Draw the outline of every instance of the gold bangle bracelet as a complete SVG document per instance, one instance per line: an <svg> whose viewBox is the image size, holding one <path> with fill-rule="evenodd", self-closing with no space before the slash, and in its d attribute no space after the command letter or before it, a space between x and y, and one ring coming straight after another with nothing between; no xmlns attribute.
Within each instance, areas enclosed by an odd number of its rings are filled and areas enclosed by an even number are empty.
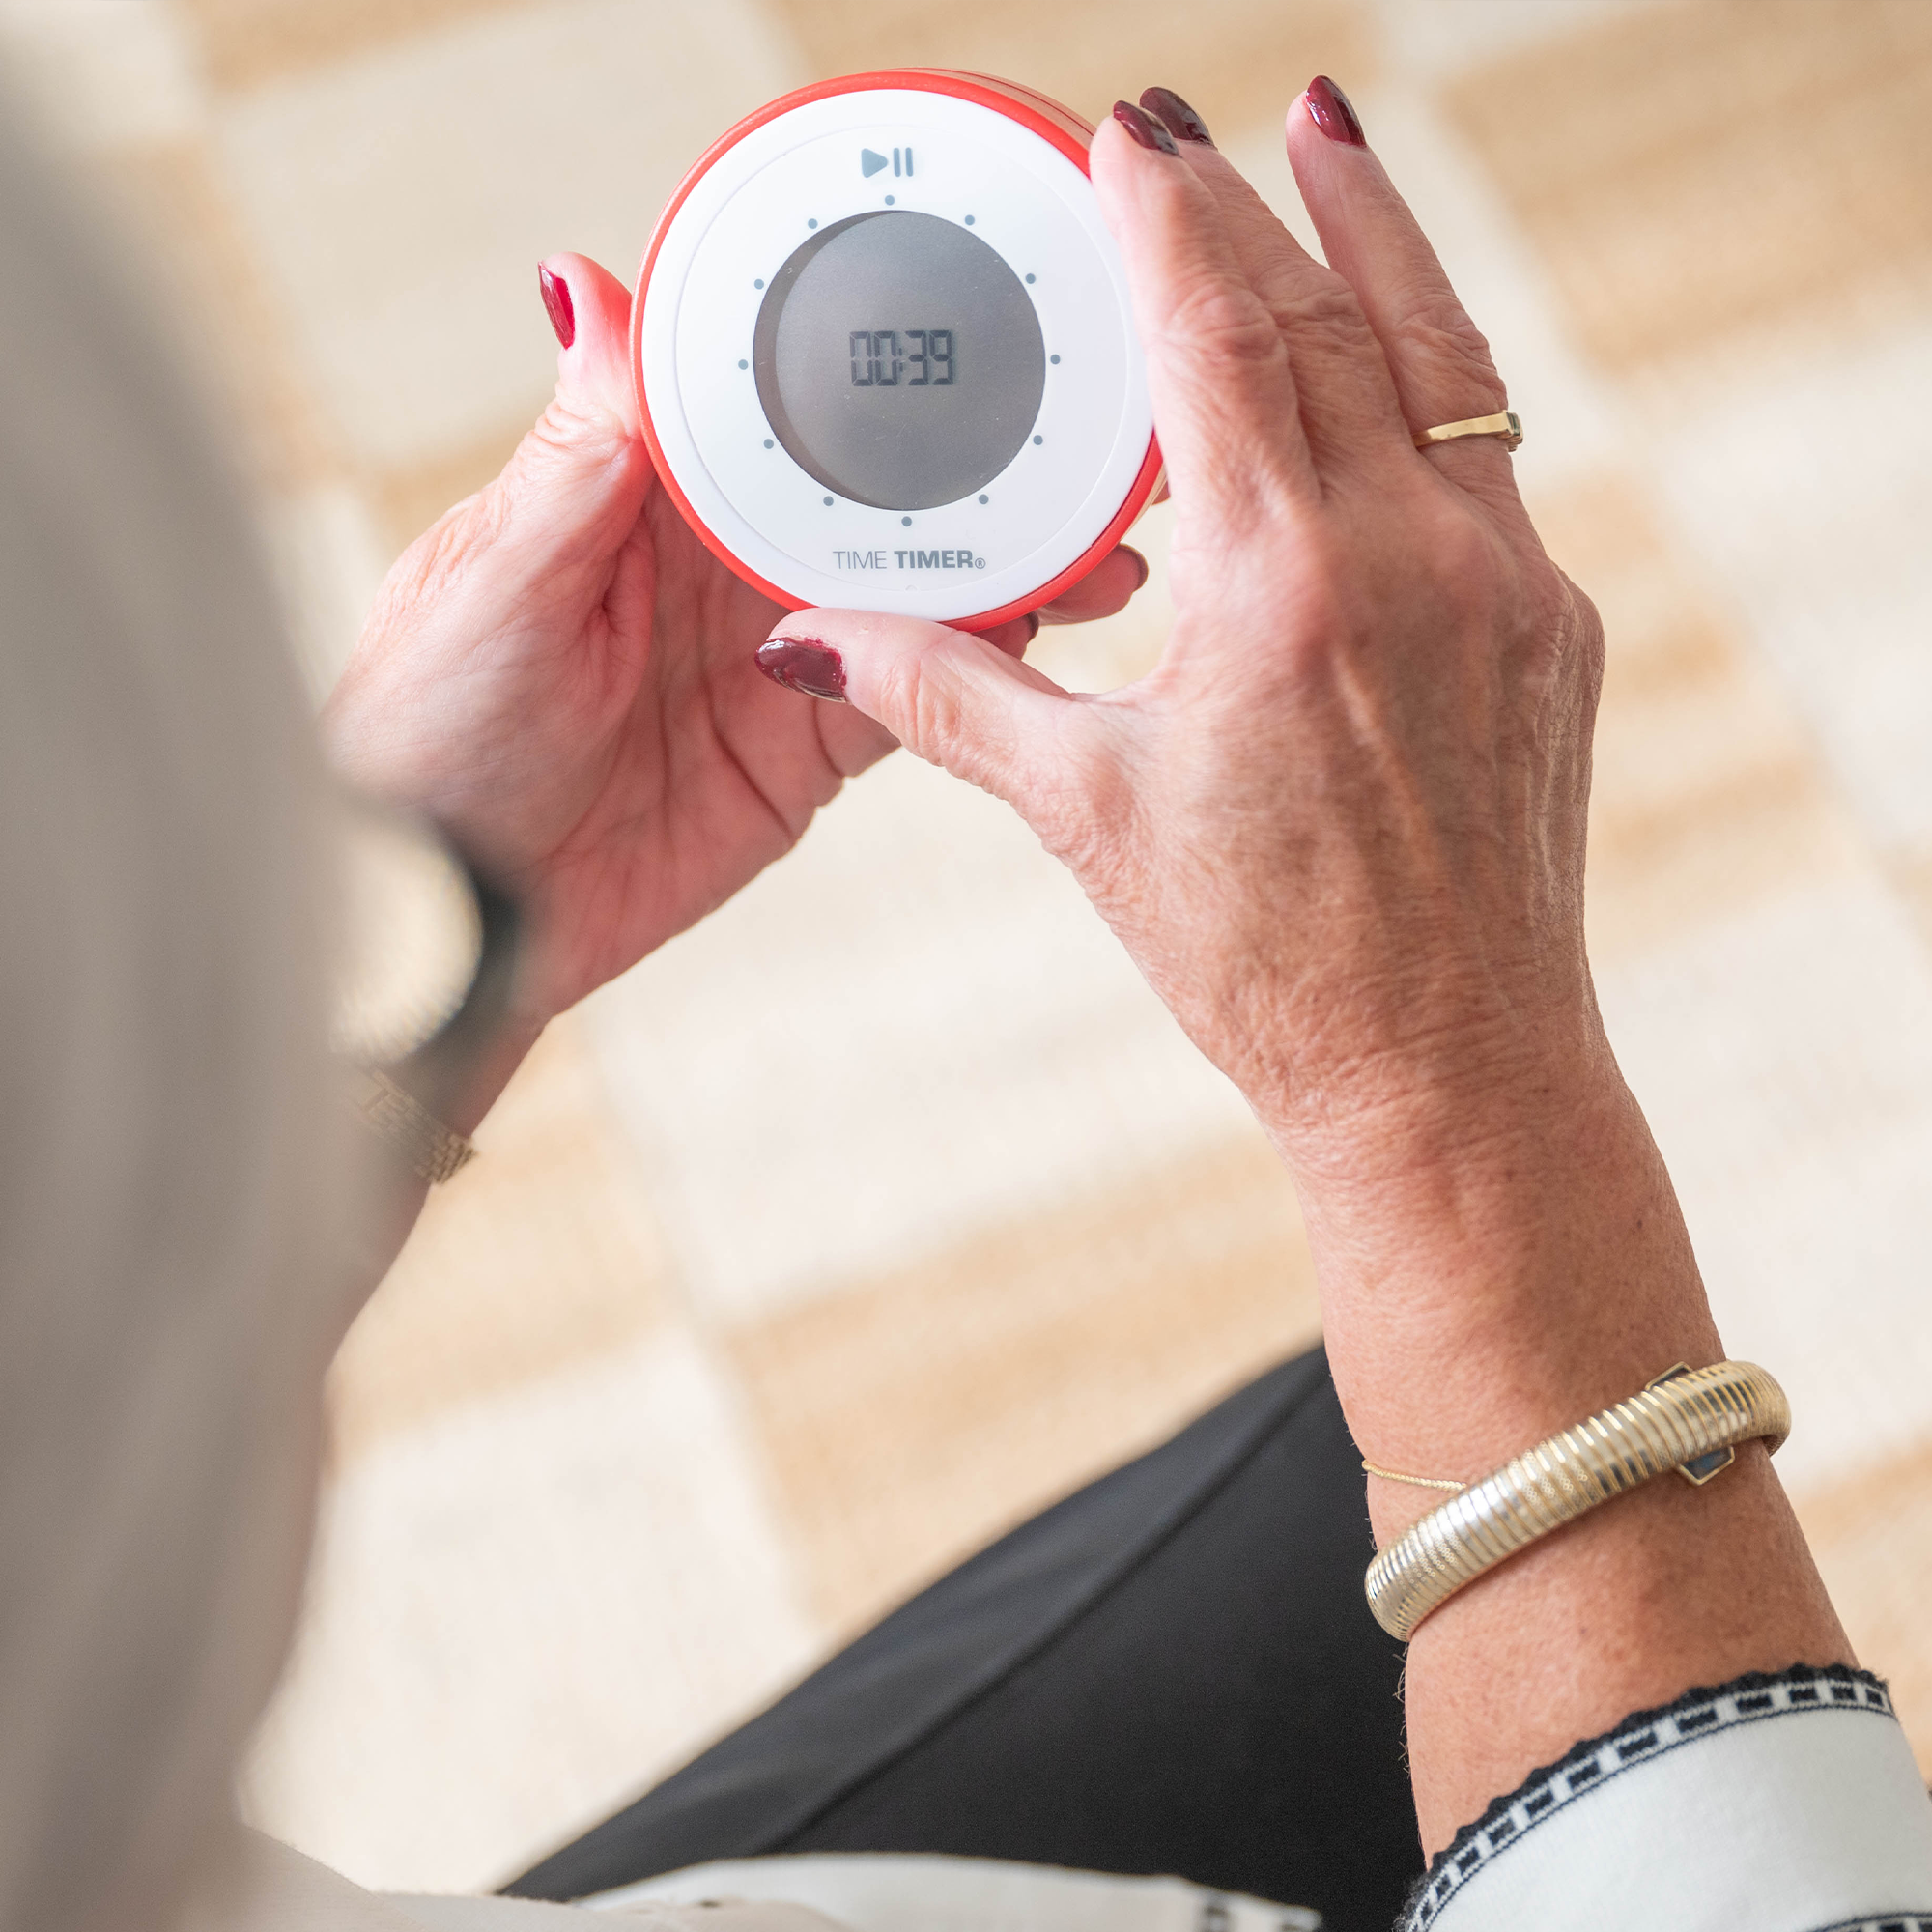
<svg viewBox="0 0 1932 1932"><path fill-rule="evenodd" d="M1693 1484L1707 1483L1734 1460L1736 1444L1763 1437L1775 1453L1790 1431L1790 1410L1783 1390L1766 1371L1749 1363L1728 1361L1694 1371L1678 1364L1637 1394L1520 1454L1501 1469L1436 1507L1373 1560L1364 1581L1369 1607L1382 1628L1403 1641L1450 1596L1528 1545L1607 1501L1673 1468Z"/></svg>

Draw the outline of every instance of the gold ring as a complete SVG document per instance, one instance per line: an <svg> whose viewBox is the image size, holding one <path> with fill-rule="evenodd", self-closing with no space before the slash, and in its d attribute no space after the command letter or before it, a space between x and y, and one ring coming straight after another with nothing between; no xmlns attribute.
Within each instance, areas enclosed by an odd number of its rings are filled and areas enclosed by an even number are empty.
<svg viewBox="0 0 1932 1932"><path fill-rule="evenodd" d="M1520 419L1514 412L1507 411L1480 417L1462 420L1431 428L1412 439L1417 449L1465 437L1494 434L1503 438L1506 449L1513 451L1522 442L1523 435Z"/></svg>

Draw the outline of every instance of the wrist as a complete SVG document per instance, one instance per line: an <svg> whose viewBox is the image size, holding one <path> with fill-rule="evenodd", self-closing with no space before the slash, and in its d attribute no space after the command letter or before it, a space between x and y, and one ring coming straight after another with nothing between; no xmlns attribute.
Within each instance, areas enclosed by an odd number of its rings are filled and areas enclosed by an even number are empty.
<svg viewBox="0 0 1932 1932"><path fill-rule="evenodd" d="M1525 1057L1511 1077L1473 1088L1416 1089L1370 1116L1351 1109L1333 1136L1281 1136L1296 1173L1317 1264L1329 1363L1350 1432L1366 1459L1405 1473L1476 1483L1532 1445L1630 1396L1678 1359L1701 1367L1723 1358L1673 1189L1642 1117L1600 1037L1592 1051ZM1572 1523L1477 1579L1427 1621L1407 1653L1406 1683L1414 1783L1425 1845L1434 1851L1491 1796L1621 1715L1743 1671L1851 1657L1763 1447L1750 1444L1709 1491L1661 1479ZM1382 1547L1443 1500L1441 1493L1364 1477L1371 1522ZM1505 1714L1479 1688L1508 1680L1514 1700Z"/></svg>
<svg viewBox="0 0 1932 1932"><path fill-rule="evenodd" d="M1472 1481L1538 1439L1629 1395L1679 1358L1700 1367L1722 1355L1677 1201L1647 1125L1600 1037L1594 1051L1551 1053L1485 1087L1407 1094L1365 1116L1356 1113L1327 1137L1300 1135L1285 1149L1298 1187L1316 1261L1330 1363L1355 1438L1371 1461L1412 1473ZM1406 1521L1429 1506L1426 1491L1378 1497L1378 1520Z"/></svg>
<svg viewBox="0 0 1932 1932"><path fill-rule="evenodd" d="M1434 1250L1447 1224L1466 1221L1482 1208L1512 1211L1598 1166L1624 1162L1650 1138L1591 1004L1535 1024L1511 1016L1489 1027L1466 1026L1432 1052L1410 1046L1349 1060L1323 1076L1249 1092L1251 1105L1293 1176L1305 1209L1385 1265L1411 1244Z"/></svg>
<svg viewBox="0 0 1932 1932"><path fill-rule="evenodd" d="M1566 1115L1595 1093L1622 1088L1579 945L1575 955L1489 947L1428 934L1416 970L1392 978L1355 960L1294 996L1280 989L1227 995L1222 1009L1238 1020L1239 1051L1217 1055L1303 1184L1347 1189L1365 1179L1375 1184L1406 1166L1426 1172L1473 1143L1533 1137L1540 1118Z"/></svg>

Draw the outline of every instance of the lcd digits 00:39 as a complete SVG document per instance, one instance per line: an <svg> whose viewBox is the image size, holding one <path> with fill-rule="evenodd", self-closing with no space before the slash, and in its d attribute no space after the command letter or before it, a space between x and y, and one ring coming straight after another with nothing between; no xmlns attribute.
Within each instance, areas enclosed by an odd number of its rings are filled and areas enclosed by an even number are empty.
<svg viewBox="0 0 1932 1932"><path fill-rule="evenodd" d="M915 346L902 350L899 329L851 330L847 338L852 386L861 387L894 387L903 381L906 387L948 386L952 384L955 358L953 330L950 328L915 328L904 330L904 341ZM905 377L907 368L916 369L920 373Z"/></svg>

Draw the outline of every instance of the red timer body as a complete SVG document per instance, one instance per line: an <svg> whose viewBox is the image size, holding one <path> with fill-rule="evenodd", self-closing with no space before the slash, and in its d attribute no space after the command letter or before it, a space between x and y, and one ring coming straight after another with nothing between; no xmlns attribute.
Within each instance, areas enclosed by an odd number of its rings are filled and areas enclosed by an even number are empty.
<svg viewBox="0 0 1932 1932"><path fill-rule="evenodd" d="M889 610L980 630L1037 608L1067 589L1109 554L1152 495L1161 468L1122 268L1086 175L1091 127L1063 106L1015 83L935 70L898 70L824 82L771 102L719 139L679 185L650 241L633 306L632 358L647 442L666 487L700 539L735 572L781 604Z"/></svg>

